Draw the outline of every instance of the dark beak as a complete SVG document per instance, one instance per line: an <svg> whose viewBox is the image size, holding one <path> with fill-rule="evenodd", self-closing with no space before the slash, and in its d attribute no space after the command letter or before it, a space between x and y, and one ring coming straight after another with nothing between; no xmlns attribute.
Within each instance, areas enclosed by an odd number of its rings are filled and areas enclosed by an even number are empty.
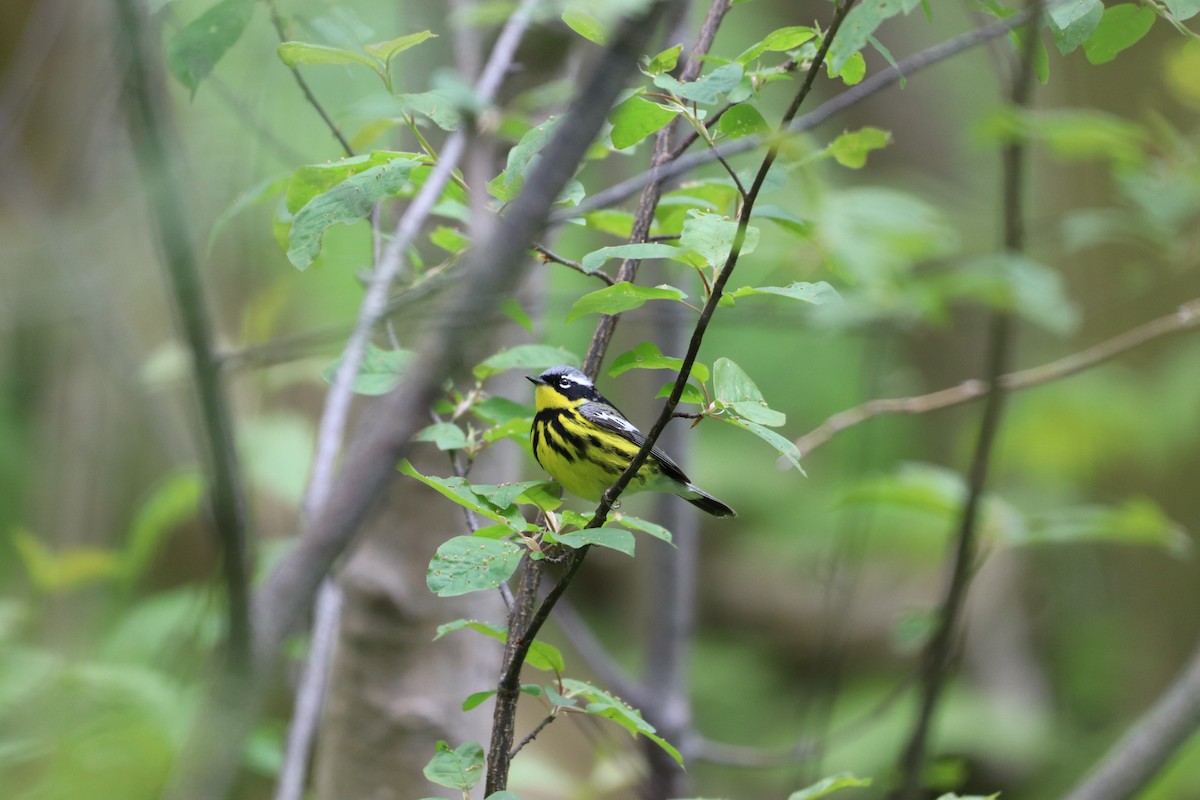
<svg viewBox="0 0 1200 800"><path fill-rule="evenodd" d="M536 385L544 385L545 381L538 377L530 376L526 376L528 380Z"/></svg>

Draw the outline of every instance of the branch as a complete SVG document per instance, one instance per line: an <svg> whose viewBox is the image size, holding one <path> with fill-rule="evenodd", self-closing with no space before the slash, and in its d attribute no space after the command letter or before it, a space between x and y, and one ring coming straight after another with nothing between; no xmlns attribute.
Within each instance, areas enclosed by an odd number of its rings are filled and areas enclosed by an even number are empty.
<svg viewBox="0 0 1200 800"><path fill-rule="evenodd" d="M203 434L201 449L207 454L211 511L222 553L222 570L228 596L228 654L231 667L239 673L248 666L251 646L247 552L248 524L232 420L224 393L199 271L189 236L182 184L170 165L167 125L161 114L143 16L133 0L117 0L117 10L126 42L118 52L130 53L126 77L129 121L135 156L145 184L179 320L191 354L192 372L200 405Z"/></svg>
<svg viewBox="0 0 1200 800"><path fill-rule="evenodd" d="M900 773L899 785L891 797L900 800L915 800L922 795L928 736L934 714L949 674L954 635L965 601L976 557L977 520L988 475L992 450L1000 426L1005 390L998 382L1011 360L1013 319L1010 311L994 311L988 345L987 382L989 386L968 478L967 494L963 504L949 581L937 615L937 624L922 654L918 714L898 766ZM1024 179L1025 145L1017 141L1003 150L1003 246L1008 253L1022 253L1025 247L1022 195ZM1042 0L1030 0L1027 11L1031 24L1012 89L1011 104L1021 109L1028 105L1032 89L1034 56L1038 42L1036 21L1042 13Z"/></svg>
<svg viewBox="0 0 1200 800"><path fill-rule="evenodd" d="M903 60L896 65L875 74L793 121L786 128L788 135L809 131L839 113L867 99L882 90L922 70L993 39L1007 35L1011 30L1024 24L1032 17L1029 11L1024 11L926 49ZM658 170L650 170L593 195L576 207L561 210L552 215L551 222L557 224L624 201L654 181L664 183L715 160L714 150L707 150L676 160ZM718 146L715 151L726 157L752 150L764 143L764 137L755 135L745 137Z"/></svg>
<svg viewBox="0 0 1200 800"><path fill-rule="evenodd" d="M568 259L553 252L544 246L535 244L533 250L540 254L544 261L559 263L589 277L594 277L611 286L617 282L613 277L599 269L589 271L578 262Z"/></svg>
<svg viewBox="0 0 1200 800"><path fill-rule="evenodd" d="M1173 682L1152 707L1148 709L1081 782L1065 796L1064 800L1125 800L1134 796L1163 768L1176 752L1200 727L1200 647L1198 647Z"/></svg>
<svg viewBox="0 0 1200 800"><path fill-rule="evenodd" d="M1200 297L1182 304L1176 311L1143 324L1081 351L1042 365L1002 375L997 381L1006 392L1022 390L1065 378L1098 365L1155 339L1200 327ZM837 434L879 415L888 414L920 414L973 401L987 394L990 385L983 379L971 379L954 386L930 393L910 397L874 399L833 415L794 442L802 454L806 455L829 441Z"/></svg>

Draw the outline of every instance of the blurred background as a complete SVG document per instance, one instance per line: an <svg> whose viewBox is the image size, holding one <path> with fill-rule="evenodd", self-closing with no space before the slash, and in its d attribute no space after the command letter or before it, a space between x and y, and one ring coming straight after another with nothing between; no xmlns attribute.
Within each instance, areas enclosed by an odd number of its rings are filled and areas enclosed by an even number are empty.
<svg viewBox="0 0 1200 800"><path fill-rule="evenodd" d="M158 797L200 699L222 619L217 547L202 513L196 401L125 120L122 52L111 3L13 0L0 5L0 795L13 798ZM938 714L930 782L944 789L1024 800L1055 797L1072 785L1168 683L1200 635L1200 568L1191 546L1200 523L1200 337L1186 332L1159 338L1085 372L1011 395L1001 429L956 674ZM698 520L698 553L694 631L686 661L691 797L776 798L839 770L887 783L914 714L913 671L944 583L946 556L982 407L977 402L915 416L879 417L842 433L803 458L807 476L776 467L776 453L745 431L712 422L672 433L692 479L739 510L736 521ZM956 268L1001 246L997 111L1003 104L1008 44L1003 38L920 74L835 118L795 145L815 151L843 131L872 125L892 132L892 143L855 172L827 160L796 170L766 199L812 224L804 243L764 221L759 247L739 264L736 286L828 280L844 297L830 307L746 297L715 315L700 360L732 359L750 374L795 440L832 414L873 398L923 394L983 375L988 308L946 288ZM247 477L260 575L277 562L294 532L330 366L349 332L374 252L367 224L331 228L317 266L297 272L272 234L275 197L253 193L301 165L335 161L343 152L274 53L278 40L265 8L194 94L163 71L178 165ZM1035 86L1034 107L1110 114L1111 129L1083 135L1066 123L1032 151L1026 211L1033 269L1017 300L1016 366L1033 367L1087 348L1200 297L1200 43L1160 20L1138 44L1103 65L1048 47L1049 83ZM435 738L487 740L489 705L463 714L461 699L493 683L497 650L453 637L430 643L436 625L463 615L503 620L497 598L439 601L424 588L425 565L440 541L465 531L460 510L403 478L343 570L347 603L327 714L313 768L314 797L417 797L436 793L403 781L431 757ZM484 51L510 7L496 4L294 0L278 4L295 39L377 41L428 28L439 35L397 62L396 92L420 92ZM515 760L512 791L530 798L634 797L647 769L624 731L570 718L557 722ZM594 553L568 599L620 669L642 673L663 555L645 538L639 558ZM528 33L500 102L504 113L473 168L489 180L522 130L568 100L577 71L598 52L550 14ZM476 362L505 346L536 340L584 353L595 318L564 322L568 307L596 284L555 264L538 264L520 294L533 326L477 345ZM304 70L313 91L357 148L414 149L409 134L370 124L395 112L370 71L339 66ZM308 638L297 635L246 755L237 798L270 797L281 761L292 687ZM762 0L733 8L712 51L734 55L775 28L828 19L829 3ZM889 22L878 37L897 59L980 24L969 3L940 3ZM622 319L609 359L647 339L676 356L693 319L652 302ZM600 389L643 429L653 421L666 371L599 378ZM1192 742L1142 796L1152 800L1200 797L1200 743ZM541 477L526 448L505 440L477 468L488 482ZM591 193L645 167L647 146L591 163L579 176ZM204 0L150 0L165 41L209 6ZM574 259L615 239L570 226L553 234L553 249ZM438 309L436 297L397 314L393 325L406 343ZM553 625L547 637L566 650L570 675L591 678L595 669ZM675 265L647 268L643 281L700 289ZM768 87L759 108L774 121L795 84ZM487 390L531 402L519 374L492 380ZM418 467L449 474L447 458L430 447ZM626 510L661 521L654 501L636 497ZM543 716L532 701L517 735ZM818 100L842 89L822 78ZM690 31L706 10L692 4ZM869 72L887 64L870 50Z"/></svg>

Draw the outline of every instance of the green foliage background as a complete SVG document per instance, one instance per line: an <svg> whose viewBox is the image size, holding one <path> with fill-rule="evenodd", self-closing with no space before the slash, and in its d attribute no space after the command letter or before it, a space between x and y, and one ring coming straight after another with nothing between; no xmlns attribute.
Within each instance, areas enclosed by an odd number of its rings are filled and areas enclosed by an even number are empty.
<svg viewBox="0 0 1200 800"><path fill-rule="evenodd" d="M157 796L188 728L221 623L215 548L201 513L191 391L119 105L121 54L112 53L108 4L86 3L66 13L30 0L6 4L0 54L7 122L1 129L0 238L4 243L0 367L0 796L25 798ZM792 440L862 400L930 392L979 375L987 310L1010 307L1019 318L1018 363L1028 367L1065 356L1168 312L1200 294L1200 44L1145 4L1109 4L1108 13L1079 2L1045 44L1034 112L1004 111L997 63L981 48L921 74L788 144L752 252L743 257L731 288L831 284L841 299L818 304L748 291L717 313L700 361L736 363L787 422L774 430ZM1186 332L1008 400L983 527L988 559L977 577L962 663L937 727L935 782L964 793L1003 789L1006 800L1053 797L1071 784L1158 693L1196 641L1197 563L1190 546L1200 522L1200 348ZM225 1L247 25L210 74L177 33L212 6L200 0L158 0L173 81L168 87L191 220L229 376L264 574L289 545L328 371L360 301L373 247L367 223L320 216L315 241L287 241L310 199L350 176L391 195L428 164L388 155L420 148L398 117L412 113L435 144L454 121L425 92L451 99L466 86L448 70L455 28L435 4L308 0L280 4L298 39L335 49L412 36L346 65L327 52L288 51L364 160L350 168L281 62L265 5ZM698 625L690 677L698 728L714 740L770 749L818 739L822 757L798 766L740 769L697 763L688 769L706 796L771 797L841 770L886 780L913 714L912 693L894 699L928 630L979 412L975 404L915 416L875 418L802 457L807 477L775 467L778 453L747 432L706 420L692 434L691 477L740 510L737 522L704 521ZM499 159L570 92L571 53L596 51L552 16L533 29L494 125ZM573 596L619 660L635 668L646 615L639 561L609 553L591 560ZM593 278L550 264L538 265L528 341L583 353L599 309L616 310ZM999 260L998 145L1016 138L1030 141L1029 260ZM828 5L755 2L736 6L713 50L731 59L777 28L825 18ZM972 25L964 7L937 4L890 21L877 36L898 57ZM282 754L284 687L248 748L239 797L267 797ZM586 797L590 762L559 778L550 747L522 755L519 796ZM732 215L730 182L711 167L659 211L662 230L685 230L688 208ZM601 378L601 389L644 428L659 408L652 396L674 373L635 371ZM593 270L619 240L600 216L588 226L564 226L552 248ZM1154 800L1200 795L1200 750L1194 741L1143 796ZM667 298L630 306L606 365L656 335ZM420 246L411 279L434 275L463 243L451 212ZM606 151L579 174L581 192L644 169L645 141L635 150ZM405 366L382 336L357 390L385 392ZM705 289L691 265L666 260L642 284L674 284L697 304ZM434 293L394 316L405 344L430 321ZM547 364L490 362L489 342L478 342L476 379ZM764 85L758 115L774 121L795 82ZM632 103L611 144L624 144L651 125ZM530 138L493 193L515 195L514 163L537 152ZM759 119L747 111L722 129L730 137L758 130ZM608 764L626 740L604 737L595 758ZM887 65L880 49L866 48L867 75ZM653 519L650 501L627 499L626 510ZM524 435L517 424L493 446L513 448ZM1017 649L987 649L997 627ZM530 458L514 481L543 478ZM481 24L507 10L480 3ZM1160 4L1186 22L1188 3ZM692 258L716 248L695 238ZM822 98L841 89L822 78Z"/></svg>

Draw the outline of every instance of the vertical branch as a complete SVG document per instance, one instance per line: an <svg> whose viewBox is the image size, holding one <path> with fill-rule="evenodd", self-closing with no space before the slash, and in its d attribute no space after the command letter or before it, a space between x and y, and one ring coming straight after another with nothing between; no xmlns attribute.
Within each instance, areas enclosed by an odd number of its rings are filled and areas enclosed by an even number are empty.
<svg viewBox="0 0 1200 800"><path fill-rule="evenodd" d="M975 564L978 520L993 447L1001 420L1005 390L998 378L1008 370L1011 359L1013 321L1011 311L999 310L993 313L989 334L986 374L988 389L973 457L969 468L967 494L960 519L949 580L940 608L937 626L922 654L919 712L899 765L901 776L898 788L891 796L896 800L917 800L922 791L922 775L932 719L949 674L954 635L965 601L971 574ZM1024 180L1025 145L1015 141L1003 149L1002 225L1004 250L1010 254L1022 253L1025 247L1022 195ZM1012 104L1019 108L1027 107L1032 92L1033 60L1039 36L1042 0L1030 0L1031 18L1023 42L1023 51L1013 80L1010 97Z"/></svg>
<svg viewBox="0 0 1200 800"><path fill-rule="evenodd" d="M212 332L188 227L181 183L169 160L168 124L161 113L161 95L155 84L158 71L154 70L143 17L134 0L116 0L118 17L125 40L120 51L129 53L126 94L133 150L149 195L149 201L176 308L191 355L193 375L200 406L204 440L200 448L207 452L211 510L222 552L222 572L228 595L228 656L232 667L239 672L248 666L251 647L247 553L248 526L232 421L221 381L220 366L212 344Z"/></svg>

